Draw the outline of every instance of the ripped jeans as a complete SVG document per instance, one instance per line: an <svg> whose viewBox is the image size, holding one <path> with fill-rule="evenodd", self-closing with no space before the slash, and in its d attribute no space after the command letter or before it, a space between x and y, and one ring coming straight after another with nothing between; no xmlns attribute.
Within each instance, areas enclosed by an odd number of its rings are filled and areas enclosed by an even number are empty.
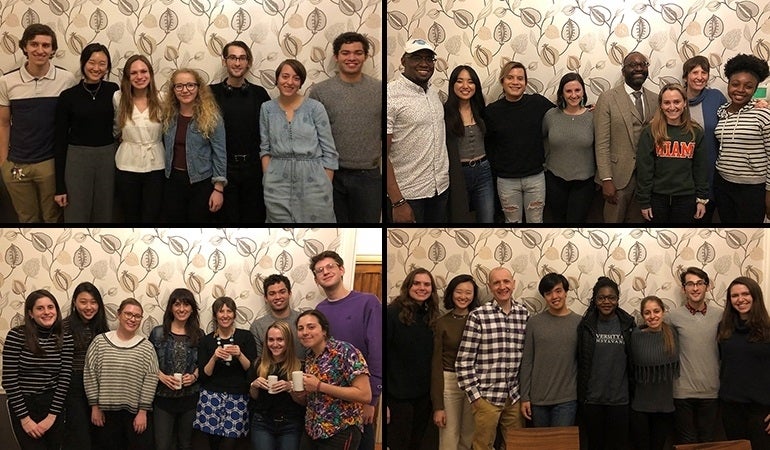
<svg viewBox="0 0 770 450"><path fill-rule="evenodd" d="M506 223L522 223L522 212L525 211L527 223L542 223L546 192L545 177L542 171L541 173L522 178L497 178L497 188ZM525 209L521 208L525 205Z"/></svg>

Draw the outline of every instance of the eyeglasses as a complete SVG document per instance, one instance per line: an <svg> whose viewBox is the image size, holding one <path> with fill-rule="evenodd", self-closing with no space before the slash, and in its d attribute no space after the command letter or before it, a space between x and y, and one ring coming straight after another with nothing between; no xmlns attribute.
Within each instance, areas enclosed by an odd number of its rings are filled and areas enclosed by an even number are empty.
<svg viewBox="0 0 770 450"><path fill-rule="evenodd" d="M649 67L650 63L647 61L643 61L645 62L632 62L624 64L624 67L632 69L637 69L637 68L641 69Z"/></svg>
<svg viewBox="0 0 770 450"><path fill-rule="evenodd" d="M609 295L611 296L597 296L596 298L596 302L598 303L609 302L614 303L618 301L618 297L614 295Z"/></svg>
<svg viewBox="0 0 770 450"><path fill-rule="evenodd" d="M335 263L329 263L325 265L315 268L314 271L315 274L321 274L328 270L330 271L331 270L336 267L339 267L339 265Z"/></svg>
<svg viewBox="0 0 770 450"><path fill-rule="evenodd" d="M428 56L429 55L424 55L410 54L407 58L415 62L424 62L430 64L434 64L436 61L436 57L432 55Z"/></svg>
<svg viewBox="0 0 770 450"><path fill-rule="evenodd" d="M703 281L699 281L695 282L690 281L686 282L685 281L684 285L686 288L701 287L706 285L708 284Z"/></svg>
<svg viewBox="0 0 770 450"><path fill-rule="evenodd" d="M238 62L242 61L244 62L248 61L248 56L246 55L237 56L235 55L227 55L226 59L231 62Z"/></svg>
<svg viewBox="0 0 770 450"><path fill-rule="evenodd" d="M192 91L198 88L198 83L195 83L191 82L189 83L179 83L173 84L173 89L177 92L181 92L184 90Z"/></svg>
<svg viewBox="0 0 770 450"><path fill-rule="evenodd" d="M127 312L123 311L125 312L122 312L123 316L128 320L135 320L139 321L143 319L143 315L139 314L134 314Z"/></svg>

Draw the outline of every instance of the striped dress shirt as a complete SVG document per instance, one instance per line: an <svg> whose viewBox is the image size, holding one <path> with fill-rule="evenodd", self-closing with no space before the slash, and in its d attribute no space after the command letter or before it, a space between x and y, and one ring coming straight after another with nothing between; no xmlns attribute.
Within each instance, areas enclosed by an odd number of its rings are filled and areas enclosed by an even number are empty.
<svg viewBox="0 0 770 450"><path fill-rule="evenodd" d="M495 300L476 309L469 314L463 333L455 365L459 387L464 390L471 402L483 397L488 402L497 406L503 406L510 397L514 403L520 399L518 377L523 351L526 324L529 314L526 308L512 300L512 309L507 315Z"/></svg>

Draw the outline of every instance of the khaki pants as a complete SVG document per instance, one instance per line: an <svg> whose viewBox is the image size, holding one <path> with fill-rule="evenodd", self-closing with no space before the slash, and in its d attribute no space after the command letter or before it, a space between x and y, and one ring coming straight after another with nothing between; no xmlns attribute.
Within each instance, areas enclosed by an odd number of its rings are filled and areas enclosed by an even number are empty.
<svg viewBox="0 0 770 450"><path fill-rule="evenodd" d="M54 197L56 188L54 159L52 158L41 162L29 164L6 161L0 168L2 179L8 191L20 223L38 223L42 222L51 223L59 222L62 213L61 209L54 201ZM14 177L11 171L15 168L20 169L24 177Z"/></svg>
<svg viewBox="0 0 770 450"><path fill-rule="evenodd" d="M444 408L446 416L446 426L443 428L439 428L439 449L444 450L471 450L474 427L474 415L468 398L464 391L459 388L456 373L444 371L444 390L443 394Z"/></svg>
<svg viewBox="0 0 770 450"><path fill-rule="evenodd" d="M503 437L507 434L507 429L518 428L524 427L524 421L520 411L520 401L512 403L510 397L506 402L504 406L499 406L493 405L483 398L482 398L473 403L475 428L473 436L473 450L489 450L493 449L498 423L501 425Z"/></svg>
<svg viewBox="0 0 770 450"><path fill-rule="evenodd" d="M605 200L603 212L603 218L605 223L643 223L644 221L641 215L641 208L635 198L636 180L636 174L634 173L626 187L622 189L617 189L617 203L613 205Z"/></svg>

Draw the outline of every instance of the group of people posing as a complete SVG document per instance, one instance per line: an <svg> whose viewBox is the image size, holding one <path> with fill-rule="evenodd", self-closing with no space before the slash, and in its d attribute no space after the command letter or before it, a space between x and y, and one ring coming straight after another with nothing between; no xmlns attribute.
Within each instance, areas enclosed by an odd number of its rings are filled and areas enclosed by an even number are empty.
<svg viewBox="0 0 770 450"><path fill-rule="evenodd" d="M232 297L218 297L212 304L214 331L206 335L201 328L198 303L191 291L180 287L170 293L161 324L151 330L147 339L138 333L144 317L142 304L132 298L123 300L116 311L117 329L111 331L106 320L109 314L98 288L86 281L74 289L69 316L63 319L58 302L48 290L35 290L25 298L23 324L9 330L2 352L2 386L6 391L13 430L22 450L43 449L53 450L130 449L154 450L191 449L196 434L213 449L234 449L239 439L249 438L252 450L374 449L374 413L381 389L381 306L376 296L349 290L342 285L343 261L337 253L326 250L311 259L310 269L327 296L315 309L300 312L291 308L291 282L282 274L270 275L262 282L268 313L252 322L250 330L236 328L237 307Z"/></svg>
<svg viewBox="0 0 770 450"><path fill-rule="evenodd" d="M401 62L404 71L387 87L387 193L389 200L389 221L437 223L452 222L541 223L545 220L554 223L586 223L598 190L604 198L603 217L604 223L712 223L716 217L723 223L762 223L770 214L770 112L766 101L753 98L759 84L769 76L768 62L752 55L738 54L724 64L728 99L718 90L709 88L710 60L698 55L683 62L681 83L665 84L656 94L643 86L648 77L649 60L637 51L625 56L622 67L623 83L602 93L594 105L590 104L583 78L573 71L562 76L556 94L556 104L538 93L527 93L527 66L512 60L502 66L499 76L503 97L486 105L480 79L472 66L460 65L450 72L447 101L442 105L437 91L430 83L437 55L431 44L421 39L411 39L405 47Z"/></svg>
<svg viewBox="0 0 770 450"><path fill-rule="evenodd" d="M62 217L66 223L109 223L118 219L128 223L288 223L379 222L381 207L381 140L379 128L370 125L381 121L381 82L362 72L370 51L370 41L360 33L344 32L332 43L338 74L313 86L308 97L299 93L308 76L304 65L293 58L282 61L274 71L278 97L272 100L265 89L246 80L253 62L251 48L242 41L229 42L222 50L222 64L228 75L221 81L208 86L195 68L179 68L172 73L164 89L159 89L150 59L139 52L125 59L120 84L108 81L113 65L107 46L90 42L80 53L81 80L51 62L58 47L55 32L44 24L32 24L25 29L19 45L28 60L20 67L0 77L0 170L20 222L59 222Z"/></svg>
<svg viewBox="0 0 770 450"><path fill-rule="evenodd" d="M705 299L711 285L708 274L698 266L682 269L679 278L685 304L670 310L661 298L649 295L641 300L639 311L644 323L637 326L634 317L619 307L620 293L618 283L602 275L593 287L590 303L582 317L568 308L569 281L560 273L545 274L537 286L547 308L534 316L512 297L516 283L508 269L498 266L489 272L488 284L493 300L480 304L478 287L472 275L457 275L448 284L442 301L447 314L439 315L439 300L433 275L422 267L408 273L397 298L387 307L386 368L386 403L391 418L386 440L390 450L419 450L431 419L438 428L440 450L504 448L495 446L496 439L506 440L506 430L523 427L528 420L534 427L580 426L581 450L662 450L672 442L677 444L749 439L754 449L770 449L770 320L760 286L754 279L742 276L734 279L727 288L724 309ZM515 442L505 442L508 448L515 448Z"/></svg>

